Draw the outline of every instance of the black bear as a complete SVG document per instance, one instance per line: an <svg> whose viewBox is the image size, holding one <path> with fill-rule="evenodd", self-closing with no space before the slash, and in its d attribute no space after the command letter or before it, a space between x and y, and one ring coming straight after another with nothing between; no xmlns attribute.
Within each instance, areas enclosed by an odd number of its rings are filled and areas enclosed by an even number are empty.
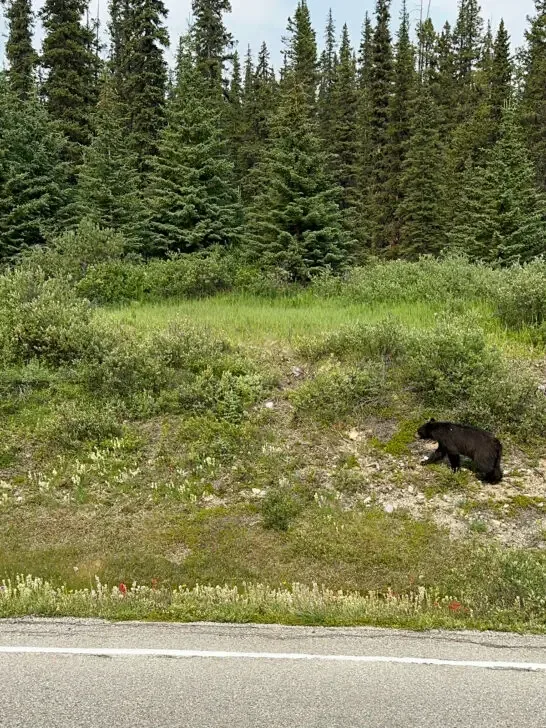
<svg viewBox="0 0 546 728"><path fill-rule="evenodd" d="M502 455L502 445L500 441L488 432L474 427L446 422L440 422L433 419L419 427L418 434L421 439L438 441L438 449L422 464L426 465L440 462L447 456L453 471L456 472L460 467L460 455L466 456L472 460L485 481L492 484L499 483L502 479L503 475L500 464Z"/></svg>

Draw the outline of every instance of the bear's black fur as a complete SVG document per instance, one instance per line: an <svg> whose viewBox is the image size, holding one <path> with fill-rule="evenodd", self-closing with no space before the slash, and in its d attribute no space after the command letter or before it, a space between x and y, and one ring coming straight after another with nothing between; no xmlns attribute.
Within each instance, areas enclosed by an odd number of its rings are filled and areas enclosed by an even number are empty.
<svg viewBox="0 0 546 728"><path fill-rule="evenodd" d="M488 432L474 427L446 422L438 422L432 419L419 428L418 434L421 439L438 441L438 449L422 464L426 465L441 462L446 455L454 472L460 468L460 455L466 456L472 460L485 481L492 484L499 483L502 479L503 475L500 464L502 455L502 445L500 441Z"/></svg>

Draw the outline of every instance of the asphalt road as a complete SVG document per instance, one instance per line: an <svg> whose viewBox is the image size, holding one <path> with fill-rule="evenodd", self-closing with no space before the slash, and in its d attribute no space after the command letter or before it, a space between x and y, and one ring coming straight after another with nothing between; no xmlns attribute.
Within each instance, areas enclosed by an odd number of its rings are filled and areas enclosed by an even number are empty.
<svg viewBox="0 0 546 728"><path fill-rule="evenodd" d="M370 629L323 629L225 625L113 624L92 620L0 620L0 725L4 728L211 728L233 726L239 728L413 728L546 727L546 638L488 633L412 633Z"/></svg>

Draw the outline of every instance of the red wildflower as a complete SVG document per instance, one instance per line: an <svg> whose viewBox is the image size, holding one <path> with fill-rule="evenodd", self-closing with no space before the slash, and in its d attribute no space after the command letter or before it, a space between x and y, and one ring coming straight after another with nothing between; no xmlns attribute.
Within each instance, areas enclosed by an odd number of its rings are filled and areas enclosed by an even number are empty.
<svg viewBox="0 0 546 728"><path fill-rule="evenodd" d="M156 578L152 578L151 582L152 586L152 589L157 589L158 585L158 579Z"/></svg>
<svg viewBox="0 0 546 728"><path fill-rule="evenodd" d="M126 585L122 582L121 582L118 587L121 594L124 595L127 593L127 589Z"/></svg>
<svg viewBox="0 0 546 728"><path fill-rule="evenodd" d="M450 610L455 612L460 610L462 608L462 604L457 601L453 601L449 603L448 607Z"/></svg>

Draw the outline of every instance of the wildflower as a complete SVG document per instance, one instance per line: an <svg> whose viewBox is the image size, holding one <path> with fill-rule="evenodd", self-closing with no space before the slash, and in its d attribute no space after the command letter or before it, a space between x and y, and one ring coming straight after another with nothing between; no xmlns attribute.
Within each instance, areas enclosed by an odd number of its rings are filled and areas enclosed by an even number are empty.
<svg viewBox="0 0 546 728"><path fill-rule="evenodd" d="M151 582L152 586L152 589L157 589L158 585L158 579L156 578L152 578Z"/></svg>
<svg viewBox="0 0 546 728"><path fill-rule="evenodd" d="M457 601L453 601L449 603L448 607L451 611L455 612L459 611L462 607L461 603Z"/></svg>
<svg viewBox="0 0 546 728"><path fill-rule="evenodd" d="M121 582L118 587L119 591L122 595L126 595L127 591L127 589L126 585L122 582Z"/></svg>

